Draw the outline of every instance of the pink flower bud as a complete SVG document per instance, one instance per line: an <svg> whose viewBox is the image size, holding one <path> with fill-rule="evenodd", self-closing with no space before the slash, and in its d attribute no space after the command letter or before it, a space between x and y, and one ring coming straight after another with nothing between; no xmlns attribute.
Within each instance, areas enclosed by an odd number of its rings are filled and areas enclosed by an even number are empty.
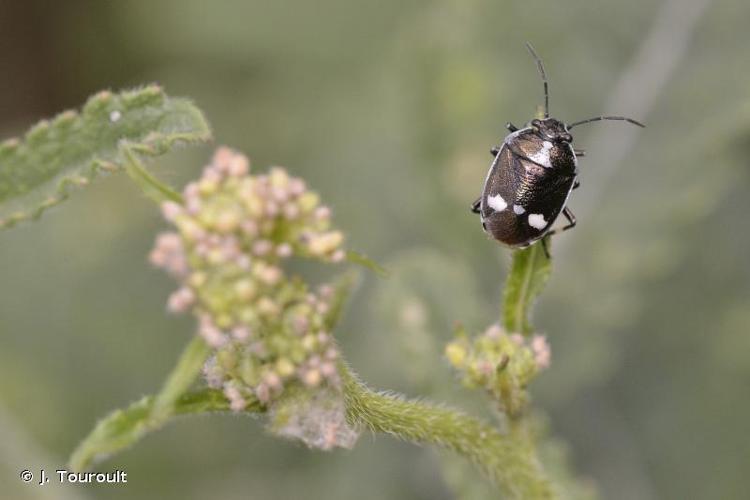
<svg viewBox="0 0 750 500"><path fill-rule="evenodd" d="M302 335L306 333L309 327L309 321L305 316L299 315L294 317L293 322L293 327L295 331L298 335Z"/></svg>
<svg viewBox="0 0 750 500"><path fill-rule="evenodd" d="M196 197L190 197L185 200L186 211L189 215L194 216L198 215L200 213L202 206L201 200Z"/></svg>
<svg viewBox="0 0 750 500"><path fill-rule="evenodd" d="M535 335L532 339L531 344L531 348L534 354L535 363L539 369L545 369L549 367L551 360L551 352L550 347L545 337L541 335Z"/></svg>
<svg viewBox="0 0 750 500"><path fill-rule="evenodd" d="M330 308L328 303L321 301L319 301L316 305L316 312L322 315L324 315L328 312Z"/></svg>
<svg viewBox="0 0 750 500"><path fill-rule="evenodd" d="M161 204L162 214L165 219L171 222L173 222L177 216L181 214L183 209L181 205L173 201L166 201Z"/></svg>
<svg viewBox="0 0 750 500"><path fill-rule="evenodd" d="M524 338L521 334L515 333L510 335L510 338L516 345L520 346L524 345Z"/></svg>
<svg viewBox="0 0 750 500"><path fill-rule="evenodd" d="M204 169L203 174L201 179L201 183L214 184L218 184L223 178L222 172L218 168L211 166L209 166Z"/></svg>
<svg viewBox="0 0 750 500"><path fill-rule="evenodd" d="M253 237L258 234L258 226L256 222L250 219L244 219L240 225L240 229L247 235Z"/></svg>
<svg viewBox="0 0 750 500"><path fill-rule="evenodd" d="M228 165L237 154L231 149L225 146L219 146L214 153L213 157L211 161L212 165L217 166L221 166Z"/></svg>
<svg viewBox="0 0 750 500"><path fill-rule="evenodd" d="M295 204L287 203L284 207L284 217L289 220L294 220L298 218L300 213L299 208Z"/></svg>
<svg viewBox="0 0 750 500"><path fill-rule="evenodd" d="M259 240L253 244L252 250L254 255L261 256L265 256L273 249L273 245L270 241L266 240Z"/></svg>
<svg viewBox="0 0 750 500"><path fill-rule="evenodd" d="M337 374L335 364L330 362L326 362L321 365L320 370L323 376L327 378L330 378Z"/></svg>
<svg viewBox="0 0 750 500"><path fill-rule="evenodd" d="M227 341L226 337L211 321L211 320L204 316L201 320L201 323L199 327L199 332L209 346L216 348L223 346Z"/></svg>
<svg viewBox="0 0 750 500"><path fill-rule="evenodd" d="M287 258L291 256L293 252L293 250L290 244L286 243L283 243L276 248L276 255L282 258Z"/></svg>
<svg viewBox="0 0 750 500"><path fill-rule="evenodd" d="M279 213L280 211L279 206L276 202L272 201L267 201L265 205L265 213L267 217L276 217Z"/></svg>
<svg viewBox="0 0 750 500"><path fill-rule="evenodd" d="M249 162L248 158L243 155L237 154L231 158L228 164L228 171L229 175L236 177L240 177L247 174L249 170Z"/></svg>
<svg viewBox="0 0 750 500"><path fill-rule="evenodd" d="M249 270L251 266L251 259L248 255L244 254L240 254L235 260L235 262L240 269L247 270Z"/></svg>
<svg viewBox="0 0 750 500"><path fill-rule="evenodd" d="M490 326L485 332L485 336L488 338L495 340L499 339L503 331L499 325L493 324L495 325Z"/></svg>
<svg viewBox="0 0 750 500"><path fill-rule="evenodd" d="M298 178L292 178L289 180L289 184L288 188L290 193L294 196L298 196L302 194L306 191L306 186L304 181Z"/></svg>
<svg viewBox="0 0 750 500"><path fill-rule="evenodd" d="M283 275L281 271L278 267L270 266L263 269L259 277L265 284L270 285L274 285L278 283L281 279Z"/></svg>
<svg viewBox="0 0 750 500"><path fill-rule="evenodd" d="M191 199L200 199L200 190L198 184L195 182L191 182L184 188L183 194L186 200Z"/></svg>
<svg viewBox="0 0 750 500"><path fill-rule="evenodd" d="M317 355L312 355L307 361L308 366L312 368L316 368L320 365L321 361L320 357Z"/></svg>
<svg viewBox="0 0 750 500"><path fill-rule="evenodd" d="M247 405L247 403L240 391L234 384L226 384L224 388L224 394L230 402L230 410L237 412L244 410Z"/></svg>
<svg viewBox="0 0 750 500"><path fill-rule="evenodd" d="M490 361L486 360L482 360L478 362L477 368L480 373L486 376L490 375L494 372L496 367Z"/></svg>
<svg viewBox="0 0 750 500"><path fill-rule="evenodd" d="M331 214L331 210L329 207L325 206L320 206L315 210L314 215L316 219L321 220L321 221L330 219Z"/></svg>
<svg viewBox="0 0 750 500"><path fill-rule="evenodd" d="M261 403L268 403L270 399L270 392L269 388L266 384L262 383L255 388L255 392L256 396Z"/></svg>
<svg viewBox="0 0 750 500"><path fill-rule="evenodd" d="M273 199L280 204L284 204L289 198L289 194L286 187L282 187L272 187L272 193Z"/></svg>
<svg viewBox="0 0 750 500"><path fill-rule="evenodd" d="M263 382L271 389L277 391L282 388L282 381L280 377L274 372L267 372L263 378Z"/></svg>
<svg viewBox="0 0 750 500"><path fill-rule="evenodd" d="M194 292L189 287L182 287L171 294L168 300L168 310L173 313L181 313L186 311L193 305L195 298Z"/></svg>
<svg viewBox="0 0 750 500"><path fill-rule="evenodd" d="M234 339L238 341L243 342L247 341L251 337L251 332L249 328L245 326L238 326L233 328L231 333Z"/></svg>
<svg viewBox="0 0 750 500"><path fill-rule="evenodd" d="M306 386L311 387L316 387L321 383L322 379L320 371L316 369L312 369L304 372L301 377L302 381Z"/></svg>

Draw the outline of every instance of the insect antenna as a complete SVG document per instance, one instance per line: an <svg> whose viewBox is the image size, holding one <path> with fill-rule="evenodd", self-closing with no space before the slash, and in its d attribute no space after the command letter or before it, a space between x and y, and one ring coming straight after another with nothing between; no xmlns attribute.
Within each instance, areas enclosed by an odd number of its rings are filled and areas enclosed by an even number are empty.
<svg viewBox="0 0 750 500"><path fill-rule="evenodd" d="M544 98L545 104L544 108L545 112L544 115L545 119L549 117L549 104L548 83L545 70L541 58L537 54L534 49L532 45L528 42L525 43L526 47L535 61L540 75L543 82L544 90Z"/></svg>
<svg viewBox="0 0 750 500"><path fill-rule="evenodd" d="M631 123L640 127L645 128L645 125L633 119L625 117L619 116L599 116L575 122L566 126L568 130L576 126L587 123L604 120L614 120L625 121Z"/></svg>

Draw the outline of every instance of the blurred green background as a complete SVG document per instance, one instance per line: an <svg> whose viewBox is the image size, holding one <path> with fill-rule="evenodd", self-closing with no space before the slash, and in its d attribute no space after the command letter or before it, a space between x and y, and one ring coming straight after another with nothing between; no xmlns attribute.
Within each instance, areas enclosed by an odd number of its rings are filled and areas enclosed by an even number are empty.
<svg viewBox="0 0 750 500"><path fill-rule="evenodd" d="M456 319L477 330L496 320L509 252L486 238L468 206L479 193L490 160L489 147L502 141L507 120L522 125L541 101L541 84L523 43L531 41L547 64L553 116L571 121L606 112L628 114L647 123L645 132L617 122L576 128L576 145L590 150L580 167L582 188L570 199L579 227L554 239L554 274L537 310L536 324L553 345L553 366L533 387L536 406L548 413L551 432L567 444L575 472L595 482L604 499L740 499L750 490L750 229L750 31L750 4L741 0L501 2L485 0L379 1L56 1L0 1L0 136L17 135L39 118L79 105L94 91L159 81L171 95L191 96L211 120L217 141L247 151L257 169L279 163L304 178L325 197L351 244L391 268L390 281L367 275L338 334L347 357L368 383L476 409L480 399L458 388L440 354ZM128 471L127 486L34 487L18 480L20 469L61 468L75 445L104 414L158 388L193 331L192 320L167 316L163 305L174 283L145 262L155 233L165 226L155 208L122 174L104 179L37 221L0 234L0 498L454 499L437 454L381 436L364 435L354 450L324 454L266 436L259 420L222 416L181 420L97 468ZM196 176L214 146L179 151L160 160L154 172L178 186ZM465 482L483 481L471 471Z"/></svg>

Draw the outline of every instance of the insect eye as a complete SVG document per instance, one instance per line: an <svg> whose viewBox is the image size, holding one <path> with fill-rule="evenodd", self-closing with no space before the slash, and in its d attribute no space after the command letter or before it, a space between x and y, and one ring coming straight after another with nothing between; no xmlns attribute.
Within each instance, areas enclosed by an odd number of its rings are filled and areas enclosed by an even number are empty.
<svg viewBox="0 0 750 500"><path fill-rule="evenodd" d="M566 142L572 142L572 136L569 134L565 134L561 136L562 140Z"/></svg>

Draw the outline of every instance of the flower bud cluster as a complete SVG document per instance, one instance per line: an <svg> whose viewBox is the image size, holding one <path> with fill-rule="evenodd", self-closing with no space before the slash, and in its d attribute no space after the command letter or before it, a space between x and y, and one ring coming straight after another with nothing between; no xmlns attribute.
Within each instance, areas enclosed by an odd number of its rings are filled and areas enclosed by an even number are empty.
<svg viewBox="0 0 750 500"><path fill-rule="evenodd" d="M326 324L333 293L329 285L312 290L300 279L288 276L280 264L291 257L312 258L328 262L338 262L345 258L342 232L331 229L329 208L320 204L318 194L308 190L303 180L289 176L283 168L274 167L267 174L249 175L249 159L227 148L220 148L200 179L185 186L182 203L166 202L161 206L164 217L176 226L177 231L159 235L149 258L153 264L166 270L180 282L180 286L168 299L168 309L175 313L191 311L198 318L198 332L215 351L204 367L204 375L209 385L223 390L235 411L242 411L250 397L267 404L277 399L289 384L297 383L304 387L338 386L340 381L336 366L339 353Z"/></svg>
<svg viewBox="0 0 750 500"><path fill-rule="evenodd" d="M499 325L493 325L471 340L463 330L459 330L455 339L446 346L445 355L452 366L461 374L463 383L469 388L482 388L488 391L494 400L498 401L502 410L510 416L517 416L522 412L528 401L526 388L539 372L547 368L550 363L550 350L546 339L539 334L528 339L519 334L508 334Z"/></svg>

